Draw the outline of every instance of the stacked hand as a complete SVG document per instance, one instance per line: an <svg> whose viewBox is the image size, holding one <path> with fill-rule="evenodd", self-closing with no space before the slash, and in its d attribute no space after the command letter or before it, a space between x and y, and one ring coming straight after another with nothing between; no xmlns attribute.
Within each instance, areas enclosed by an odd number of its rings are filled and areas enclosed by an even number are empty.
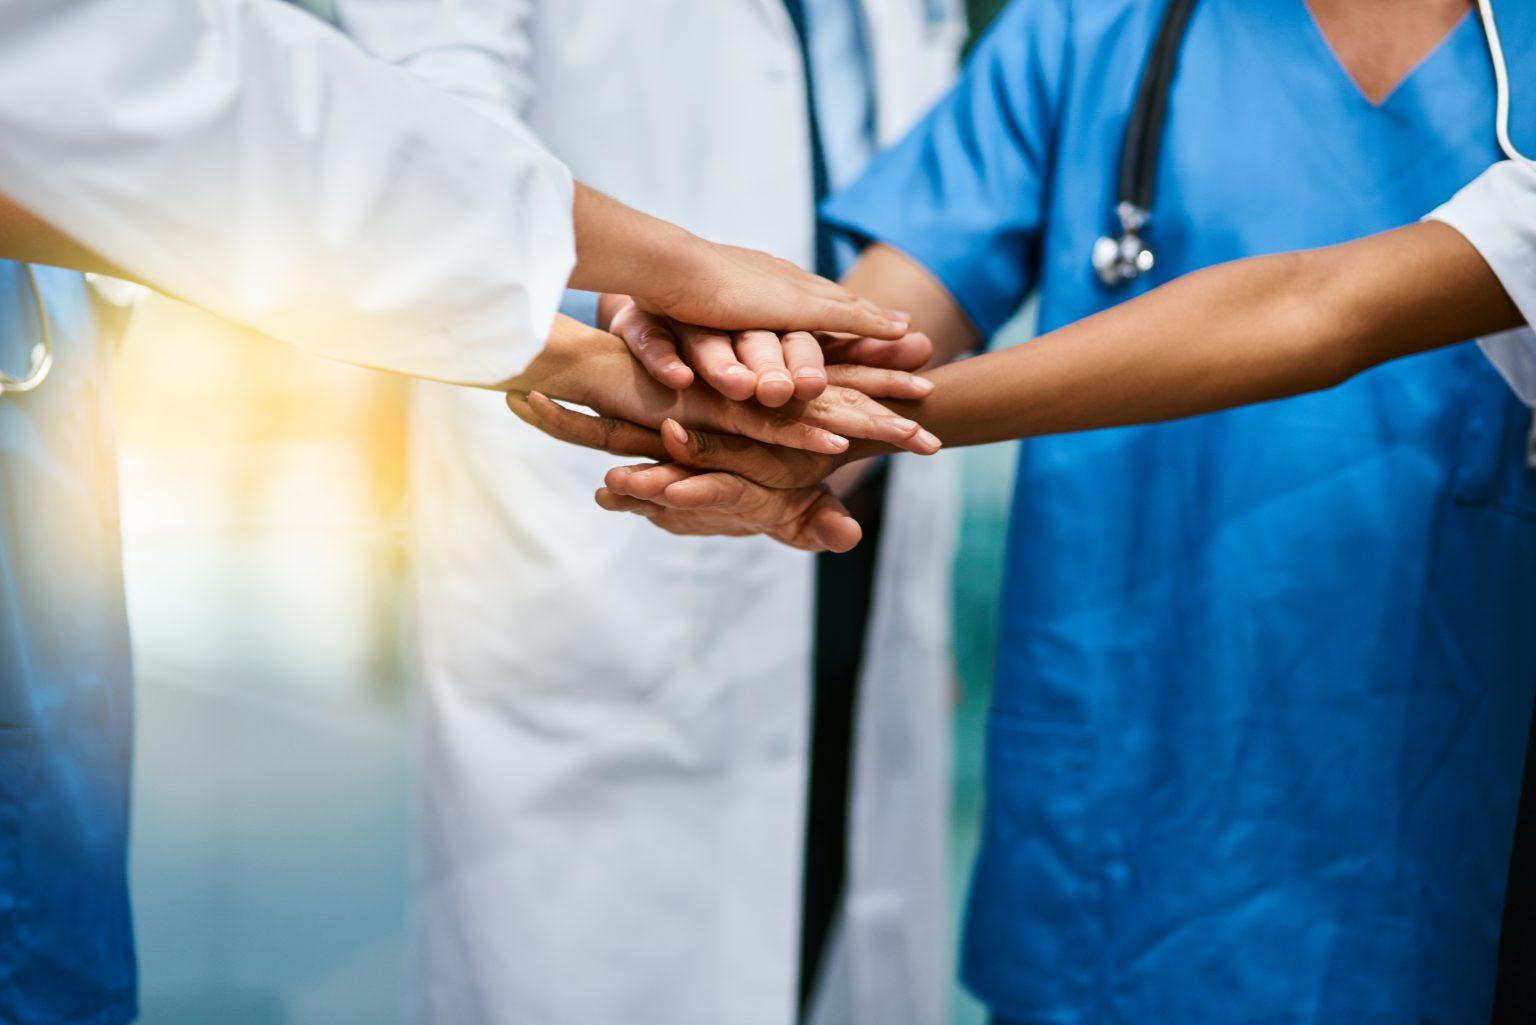
<svg viewBox="0 0 1536 1025"><path fill-rule="evenodd" d="M687 388L698 377L726 396L739 401L752 398L769 407L780 407L792 398L815 399L828 387L827 363L914 370L928 363L934 350L927 336L908 332L889 338L823 332L750 330L733 332L696 326L648 312L626 296L605 296L600 307L600 321L623 340L656 380L675 389Z"/></svg>
<svg viewBox="0 0 1536 1025"><path fill-rule="evenodd" d="M823 355L917 366L926 361L932 347L922 335L885 340L862 337L707 331L644 312L631 302L604 300L623 341L562 318L547 349L512 386L507 402L520 418L561 440L618 454L645 457L659 462L611 470L596 500L606 509L640 514L676 534L765 535L803 550L847 551L860 540L861 529L822 482L836 468L877 444L929 455L940 448L939 440L913 421L890 412L877 399L920 399L933 389L925 379L891 367L825 363ZM597 416L572 411L551 398L591 407Z"/></svg>
<svg viewBox="0 0 1536 1025"><path fill-rule="evenodd" d="M822 482L831 471L860 452L902 450L931 455L941 447L937 437L878 401L921 399L933 389L929 382L911 373L932 358L929 339L909 332L909 317L881 309L836 284L764 253L714 244L680 232L667 244L648 247L653 259L604 262L605 250L580 259L573 286L623 279L628 295L603 295L599 320L613 335L561 317L545 350L509 387L508 405L523 420L564 441L658 461L612 471L596 499L606 509L643 514L668 531L690 534L765 534L799 548L845 551L859 541L860 528ZM603 196L585 194L592 218L619 208ZM553 400L589 407L596 416L576 412Z"/></svg>

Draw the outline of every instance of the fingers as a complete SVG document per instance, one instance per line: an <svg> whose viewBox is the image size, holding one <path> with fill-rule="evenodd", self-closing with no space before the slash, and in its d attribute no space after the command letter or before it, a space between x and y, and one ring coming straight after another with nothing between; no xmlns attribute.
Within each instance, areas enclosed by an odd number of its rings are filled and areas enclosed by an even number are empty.
<svg viewBox="0 0 1536 1025"><path fill-rule="evenodd" d="M829 460L814 462L807 454L787 449L774 450L748 442L759 452L720 449L701 453L694 438L700 432L686 432L673 422L669 422L669 430L690 438L684 443L664 429L669 455L677 462L644 464L616 468L608 472L605 483L618 493L652 501L660 499L671 485L711 471L722 471L722 477L741 478L769 489L790 490L818 485L833 466ZM711 497L693 497L687 504L689 508L718 504L737 495L736 489L717 484L704 493ZM721 438L721 443L740 440Z"/></svg>
<svg viewBox="0 0 1536 1025"><path fill-rule="evenodd" d="M525 395L513 391L507 395L508 406L520 419L558 440L619 455L664 459L668 455L657 433L624 420L581 414L560 405L537 391Z"/></svg>
<svg viewBox="0 0 1536 1025"><path fill-rule="evenodd" d="M804 405L797 413L803 423L816 425L843 435L884 443L919 454L932 455L943 446L939 439L913 420L895 414L860 391L841 387L830 387L822 397Z"/></svg>
<svg viewBox="0 0 1536 1025"><path fill-rule="evenodd" d="M675 390L687 388L693 383L694 373L680 358L676 336L663 318L644 311L631 303L612 319L610 330L624 340L634 356L657 381Z"/></svg>
<svg viewBox="0 0 1536 1025"><path fill-rule="evenodd" d="M667 420L662 425L661 440L668 457L675 462L698 469L719 470L735 473L769 487L780 488L802 487L820 482L835 466L834 460L827 456L798 449L762 444L739 437L685 429L676 420Z"/></svg>
<svg viewBox="0 0 1536 1025"><path fill-rule="evenodd" d="M827 371L829 382L834 385L855 390L875 399L916 400L927 397L934 389L933 383L926 378L904 371L849 364L830 366Z"/></svg>
<svg viewBox="0 0 1536 1025"><path fill-rule="evenodd" d="M655 502L672 510L671 517L678 523L693 515L714 523L737 521L755 531L765 533L786 544L809 551L845 552L858 545L863 531L844 506L822 486L809 490L810 499L807 503L808 489L770 490L732 474L708 473L688 477L669 485Z"/></svg>
<svg viewBox="0 0 1536 1025"><path fill-rule="evenodd" d="M830 363L861 365L911 371L919 370L933 359L934 347L930 337L921 333L910 333L896 340L866 337L824 336L822 340L826 360Z"/></svg>
<svg viewBox="0 0 1536 1025"><path fill-rule="evenodd" d="M886 311L869 301L835 285L837 293L813 307L807 326L824 331L843 332L855 335L895 340L903 336L909 331L910 317L906 314Z"/></svg>
<svg viewBox="0 0 1536 1025"><path fill-rule="evenodd" d="M721 413L724 423L711 426L722 426L726 432L741 435L758 442L828 455L840 454L849 448L848 439L823 423L810 422L809 418L799 418L780 411L769 410L755 404L733 403Z"/></svg>
<svg viewBox="0 0 1536 1025"><path fill-rule="evenodd" d="M803 533L815 546L814 550L823 550L839 553L850 551L862 540L862 527L835 496L828 493L822 496L802 518Z"/></svg>
<svg viewBox="0 0 1536 1025"><path fill-rule="evenodd" d="M594 497L599 506L610 512L629 512L654 518L661 515L665 510L661 507L649 502L617 494L606 487L598 489Z"/></svg>
<svg viewBox="0 0 1536 1025"><path fill-rule="evenodd" d="M673 463L648 463L632 466L616 467L605 475L605 485L617 494L650 502L660 499L670 485L685 480L699 471Z"/></svg>
<svg viewBox="0 0 1536 1025"><path fill-rule="evenodd" d="M719 331L679 324L676 328L676 335L681 344L683 357L705 382L730 399L742 401L754 396L758 385L757 376L738 359L730 335Z"/></svg>
<svg viewBox="0 0 1536 1025"><path fill-rule="evenodd" d="M795 489L768 489L730 473L699 473L675 466L650 464L616 469L608 474L606 485L595 494L596 501L605 510L643 515L668 532L686 535L736 535L765 534L787 545L804 550L845 552L858 544L863 532L844 506L821 485Z"/></svg>
<svg viewBox="0 0 1536 1025"><path fill-rule="evenodd" d="M796 394L796 386L786 365L784 348L777 333L753 330L738 333L735 346L736 357L757 377L755 398L767 407L781 406Z"/></svg>
<svg viewBox="0 0 1536 1025"><path fill-rule="evenodd" d="M660 503L673 508L685 510L709 509L719 512L752 517L771 500L772 491L734 474L718 472L693 474L668 485L657 498Z"/></svg>
<svg viewBox="0 0 1536 1025"><path fill-rule="evenodd" d="M808 332L798 331L784 334L781 344L783 358L794 386L793 397L805 401L814 399L824 392L828 382L822 346L818 339ZM758 400L763 401L760 388Z"/></svg>

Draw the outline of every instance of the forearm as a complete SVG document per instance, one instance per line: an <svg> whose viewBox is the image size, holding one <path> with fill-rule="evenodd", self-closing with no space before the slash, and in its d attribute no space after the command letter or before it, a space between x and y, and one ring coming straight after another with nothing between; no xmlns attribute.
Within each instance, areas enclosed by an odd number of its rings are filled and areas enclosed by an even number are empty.
<svg viewBox="0 0 1536 1025"><path fill-rule="evenodd" d="M126 273L3 196L0 196L0 259L59 267L126 278Z"/></svg>
<svg viewBox="0 0 1536 1025"><path fill-rule="evenodd" d="M686 274L700 239L680 227L645 214L577 182L573 210L576 240L577 260L568 286L575 289L606 293L652 295L671 275Z"/></svg>
<svg viewBox="0 0 1536 1025"><path fill-rule="evenodd" d="M977 357L930 373L937 387L931 398L901 408L951 445L971 445L1031 436L1168 420L1325 389L1382 362L1516 326L1521 316L1481 257L1457 232L1441 224L1426 223L1328 249L1250 259L1194 273L1141 297L1007 351Z"/></svg>

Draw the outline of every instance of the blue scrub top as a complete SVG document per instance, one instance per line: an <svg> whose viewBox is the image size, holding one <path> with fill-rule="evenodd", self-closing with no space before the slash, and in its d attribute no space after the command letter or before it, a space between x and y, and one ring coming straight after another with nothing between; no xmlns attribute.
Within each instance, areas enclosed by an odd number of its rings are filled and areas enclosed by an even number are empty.
<svg viewBox="0 0 1536 1025"><path fill-rule="evenodd" d="M1531 419L1473 347L1463 346L1386 366L1328 393L1167 425L1034 440L1022 446L1004 588L998 675L989 731L986 822L965 928L964 977L1003 1021L1057 1025L1337 1025L1487 1022L1499 919L1536 670L1536 488L1523 456ZM1302 0L1204 0L1193 19L1172 93L1154 225L1158 270L1132 289L1105 290L1089 267L1094 238L1113 226L1115 172L1133 92L1164 4L1155 0L1015 0L974 54L961 83L911 135L825 210L833 225L906 251L945 283L984 334L992 332L1038 287L1042 330L1061 326L1195 268L1250 255L1332 243L1415 221L1494 161L1492 74L1481 29L1470 15L1381 106L1372 106L1346 74ZM1530 46L1509 55L1515 78L1536 73ZM1503 18L1529 16L1505 1Z"/></svg>
<svg viewBox="0 0 1536 1025"><path fill-rule="evenodd" d="M135 1018L135 971L126 869L131 733L131 664L123 593L107 342L83 279L75 273L40 267L36 270L56 344L53 374L33 393L0 397L0 1021L8 1025L120 1025ZM0 368L19 377L38 334L37 308L21 266L0 262Z"/></svg>

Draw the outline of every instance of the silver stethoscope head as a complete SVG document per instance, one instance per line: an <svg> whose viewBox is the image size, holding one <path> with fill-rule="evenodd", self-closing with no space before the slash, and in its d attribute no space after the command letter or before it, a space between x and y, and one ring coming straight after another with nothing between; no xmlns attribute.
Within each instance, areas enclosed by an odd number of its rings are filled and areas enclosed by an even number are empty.
<svg viewBox="0 0 1536 1025"><path fill-rule="evenodd" d="M17 378L0 371L0 395L28 393L39 387L48 377L54 363L54 348L52 334L42 293L33 268L26 265L25 271L37 312L39 327L39 339L29 354L28 369L23 377Z"/></svg>
<svg viewBox="0 0 1536 1025"><path fill-rule="evenodd" d="M1155 254L1141 233L1151 217L1149 212L1129 202L1122 202L1117 205L1116 212L1122 231L1116 236L1104 236L1097 240L1092 250L1092 265L1105 286L1114 287L1127 283L1152 270L1155 264Z"/></svg>

